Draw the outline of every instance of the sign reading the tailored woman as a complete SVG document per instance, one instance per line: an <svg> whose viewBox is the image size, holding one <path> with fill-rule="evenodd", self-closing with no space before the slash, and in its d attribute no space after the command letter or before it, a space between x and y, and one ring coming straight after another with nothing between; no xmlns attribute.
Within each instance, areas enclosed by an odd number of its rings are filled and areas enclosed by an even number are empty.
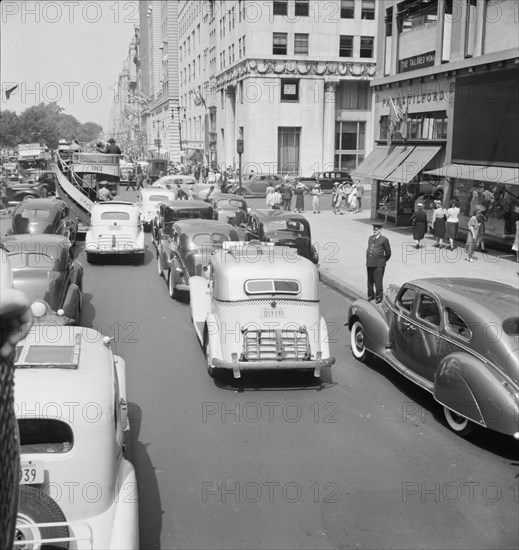
<svg viewBox="0 0 519 550"><path fill-rule="evenodd" d="M435 61L435 52L433 51L399 60L399 73L407 72L431 66L433 66Z"/></svg>

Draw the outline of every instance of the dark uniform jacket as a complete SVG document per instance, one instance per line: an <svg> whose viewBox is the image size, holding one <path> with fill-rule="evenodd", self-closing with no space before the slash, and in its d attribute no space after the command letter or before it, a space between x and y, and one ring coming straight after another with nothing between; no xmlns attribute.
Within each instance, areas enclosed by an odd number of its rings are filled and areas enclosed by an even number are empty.
<svg viewBox="0 0 519 550"><path fill-rule="evenodd" d="M106 147L105 152L108 154L121 154L121 150L118 145L114 144L115 143L111 143Z"/></svg>
<svg viewBox="0 0 519 550"><path fill-rule="evenodd" d="M369 237L368 246L366 253L366 263L367 267L385 267L386 263L391 258L391 248L388 240L384 235L379 235L377 238L373 235Z"/></svg>

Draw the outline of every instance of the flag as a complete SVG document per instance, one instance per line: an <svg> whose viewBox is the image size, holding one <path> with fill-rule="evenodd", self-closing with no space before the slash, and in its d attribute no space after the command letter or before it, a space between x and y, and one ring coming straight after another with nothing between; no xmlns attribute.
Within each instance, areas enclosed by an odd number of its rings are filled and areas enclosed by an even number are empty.
<svg viewBox="0 0 519 550"><path fill-rule="evenodd" d="M407 135L408 125L407 127L408 119L408 104L406 101L406 109L401 120L399 130L401 134L404 141L407 139Z"/></svg>
<svg viewBox="0 0 519 550"><path fill-rule="evenodd" d="M205 107L206 107L206 103L199 90L195 88L194 93L194 97L195 95L194 102L196 106L202 105Z"/></svg>
<svg viewBox="0 0 519 550"><path fill-rule="evenodd" d="M16 85L11 88L5 90L6 101L7 99L8 101L11 95L18 87L18 85Z"/></svg>
<svg viewBox="0 0 519 550"><path fill-rule="evenodd" d="M404 114L400 106L395 104L392 98L390 98L390 112L389 117L390 115L390 119L395 125L399 125L403 118L404 118Z"/></svg>

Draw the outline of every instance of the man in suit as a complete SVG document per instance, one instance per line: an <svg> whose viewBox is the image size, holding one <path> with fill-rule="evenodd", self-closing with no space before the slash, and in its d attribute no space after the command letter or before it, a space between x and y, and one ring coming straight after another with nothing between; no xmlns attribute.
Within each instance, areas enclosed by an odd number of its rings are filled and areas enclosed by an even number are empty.
<svg viewBox="0 0 519 550"><path fill-rule="evenodd" d="M386 263L391 258L391 250L389 242L387 238L381 234L382 224L376 222L373 226L373 235L369 237L366 255L367 276L368 298L369 301L375 299L376 303L381 303L383 295L383 279Z"/></svg>

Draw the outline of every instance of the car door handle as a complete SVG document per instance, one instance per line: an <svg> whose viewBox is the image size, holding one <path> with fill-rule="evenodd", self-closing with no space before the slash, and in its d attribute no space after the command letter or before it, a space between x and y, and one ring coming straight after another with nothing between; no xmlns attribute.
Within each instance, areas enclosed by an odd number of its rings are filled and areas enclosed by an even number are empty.
<svg viewBox="0 0 519 550"><path fill-rule="evenodd" d="M410 334L415 334L416 332L416 327L411 323L403 320L402 325L406 331L407 330Z"/></svg>

